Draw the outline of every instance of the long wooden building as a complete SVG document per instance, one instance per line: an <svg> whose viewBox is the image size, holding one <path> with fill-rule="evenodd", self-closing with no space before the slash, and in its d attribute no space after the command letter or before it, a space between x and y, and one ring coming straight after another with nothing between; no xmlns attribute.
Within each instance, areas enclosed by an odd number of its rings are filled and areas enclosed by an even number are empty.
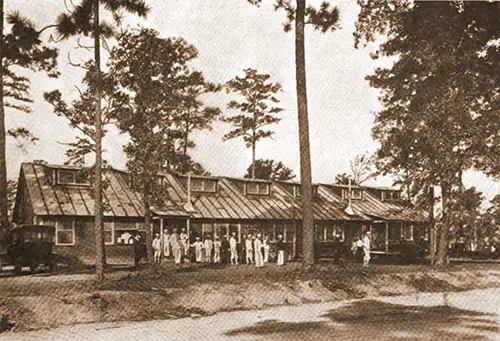
<svg viewBox="0 0 500 341"><path fill-rule="evenodd" d="M152 207L154 218L153 230L157 231L161 229L186 228L192 240L196 236L225 236L235 231L240 242L246 233L267 233L272 243L281 234L289 245L290 255L300 257L302 244L301 203L300 183L290 182L254 180L217 176L192 176L189 181L187 175L164 173L157 176L157 185L163 189L165 199L161 207ZM402 240L415 240L425 235L427 214L404 207L399 190L387 188L314 184L313 189L316 250L327 253L335 236L348 245L366 230L371 230L375 252L389 253L397 250ZM93 190L82 168L36 163L22 163L19 177L19 183L14 212L14 222L18 224L38 224L55 226L54 242L57 253L87 263L94 262ZM131 176L126 172L110 168L104 171L105 242L108 263L132 262L132 247L129 243L130 237L136 233L145 233L144 210L140 195L130 188ZM186 210L189 195L192 207ZM345 211L350 202L352 211Z"/></svg>

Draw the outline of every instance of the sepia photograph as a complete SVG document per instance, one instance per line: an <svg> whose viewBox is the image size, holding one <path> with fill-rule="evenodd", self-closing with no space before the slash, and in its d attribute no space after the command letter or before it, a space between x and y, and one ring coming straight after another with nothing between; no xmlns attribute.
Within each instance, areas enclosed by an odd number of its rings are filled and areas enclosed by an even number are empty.
<svg viewBox="0 0 500 341"><path fill-rule="evenodd" d="M189 340L500 341L500 0L0 0L0 341L185 341Z"/></svg>

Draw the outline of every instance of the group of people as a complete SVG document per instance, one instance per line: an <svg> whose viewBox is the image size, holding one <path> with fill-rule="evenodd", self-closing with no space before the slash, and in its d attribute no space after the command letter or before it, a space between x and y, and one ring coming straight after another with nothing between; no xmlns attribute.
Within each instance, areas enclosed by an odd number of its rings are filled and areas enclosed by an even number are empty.
<svg viewBox="0 0 500 341"><path fill-rule="evenodd" d="M216 235L213 240L210 235L206 235L203 241L198 235L193 243L189 243L189 236L184 228L182 228L180 234L175 227L171 233L165 228L163 235L156 233L153 240L152 245L155 263L161 263L163 257L166 259L173 256L175 264L180 264L186 258L199 263L229 263L233 265L239 264L240 257L240 253L244 252L246 264L255 264L256 267L262 267L269 261L271 248L268 235L259 234L248 234L244 236L244 243L239 244L236 233L232 232L229 238L225 236L221 239ZM283 236L279 235L276 245L277 257L277 265L284 265L285 259L285 244L283 240Z"/></svg>
<svg viewBox="0 0 500 341"><path fill-rule="evenodd" d="M367 230L362 238L355 238L352 243L351 250L354 258L357 259L362 260L363 264L363 267L368 267L371 257L370 258L371 246L371 232Z"/></svg>

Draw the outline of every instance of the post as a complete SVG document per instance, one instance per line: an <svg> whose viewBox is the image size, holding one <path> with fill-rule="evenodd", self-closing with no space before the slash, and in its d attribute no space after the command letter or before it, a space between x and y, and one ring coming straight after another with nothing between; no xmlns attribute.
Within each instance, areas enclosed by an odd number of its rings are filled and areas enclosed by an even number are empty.
<svg viewBox="0 0 500 341"><path fill-rule="evenodd" d="M385 225L385 252L388 252L389 250L389 224L386 220Z"/></svg>
<svg viewBox="0 0 500 341"><path fill-rule="evenodd" d="M160 219L160 236L161 249L163 253L164 247L164 220L162 216Z"/></svg>
<svg viewBox="0 0 500 341"><path fill-rule="evenodd" d="M296 258L296 253L297 231L297 227L296 220L294 219L292 224L293 224L294 235L293 236L293 244L292 248L293 258Z"/></svg>

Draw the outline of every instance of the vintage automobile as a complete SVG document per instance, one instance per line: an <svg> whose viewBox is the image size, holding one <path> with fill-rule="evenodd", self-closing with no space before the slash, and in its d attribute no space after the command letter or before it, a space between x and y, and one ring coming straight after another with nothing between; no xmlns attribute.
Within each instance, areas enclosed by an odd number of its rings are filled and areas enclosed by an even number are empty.
<svg viewBox="0 0 500 341"><path fill-rule="evenodd" d="M41 265L46 266L52 272L57 271L57 263L55 254L52 251L54 236L54 226L28 225L23 226L14 228L9 231L6 239L5 252L1 255L0 262L1 266L7 265L14 266L14 273L20 273L23 267L29 267L32 273Z"/></svg>

